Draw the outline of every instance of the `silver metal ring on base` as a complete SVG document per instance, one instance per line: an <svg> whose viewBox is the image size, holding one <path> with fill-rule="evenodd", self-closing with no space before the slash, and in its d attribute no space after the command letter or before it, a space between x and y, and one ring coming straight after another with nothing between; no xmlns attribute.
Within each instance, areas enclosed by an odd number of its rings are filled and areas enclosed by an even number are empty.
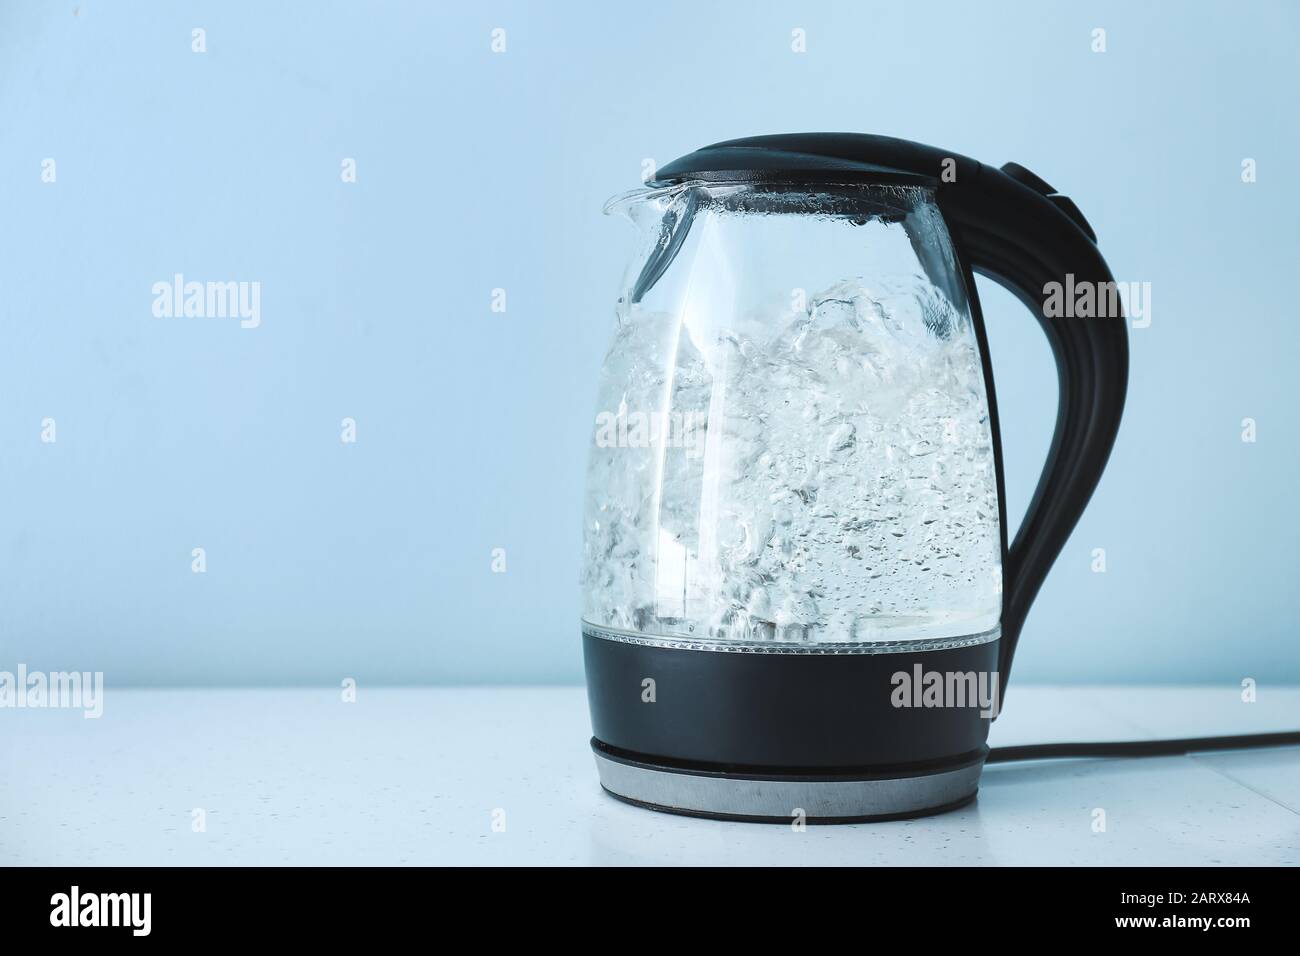
<svg viewBox="0 0 1300 956"><path fill-rule="evenodd" d="M727 819L788 822L801 816L810 822L851 822L902 818L943 812L964 805L976 796L984 756L964 766L924 774L866 779L827 778L778 779L767 775L746 776L742 773L681 770L623 758L595 749L595 759L602 786L614 796L649 808L673 813Z"/></svg>

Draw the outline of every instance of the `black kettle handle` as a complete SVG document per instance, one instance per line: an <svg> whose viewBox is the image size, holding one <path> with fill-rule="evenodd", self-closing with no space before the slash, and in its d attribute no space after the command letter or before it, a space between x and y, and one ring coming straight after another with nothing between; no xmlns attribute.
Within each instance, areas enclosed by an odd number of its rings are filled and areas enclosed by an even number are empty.
<svg viewBox="0 0 1300 956"><path fill-rule="evenodd" d="M1095 235L1076 205L1023 167L1009 163L1000 170L961 159L955 182L939 186L936 196L968 270L985 275L1012 291L1032 310L1048 338L1056 362L1059 381L1058 414L1048 457L1020 529L1005 555L1002 630L999 665L1003 689L1009 677L1012 659L1028 610L1098 484L1116 437L1124 405L1128 374L1128 347L1126 325L1111 273L1096 244ZM1060 295L1053 304L1064 304L1069 288L1081 289L1086 282L1107 294L1092 297L1097 308L1092 316L1075 316L1072 310L1047 308L1051 283L1059 283ZM1004 495L999 465L999 496Z"/></svg>

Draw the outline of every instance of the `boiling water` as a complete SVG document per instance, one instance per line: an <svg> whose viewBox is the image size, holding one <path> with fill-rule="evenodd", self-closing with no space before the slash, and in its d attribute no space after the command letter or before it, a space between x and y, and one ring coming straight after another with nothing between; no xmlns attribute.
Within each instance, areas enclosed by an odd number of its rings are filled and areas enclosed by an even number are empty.
<svg viewBox="0 0 1300 956"><path fill-rule="evenodd" d="M585 510L584 619L594 624L653 635L746 642L857 643L973 634L997 625L1001 600L999 516L990 429L980 360L969 319L920 277L893 288L848 280L798 303L780 302L721 323L685 308L677 316L620 307L618 330L603 372Z"/></svg>

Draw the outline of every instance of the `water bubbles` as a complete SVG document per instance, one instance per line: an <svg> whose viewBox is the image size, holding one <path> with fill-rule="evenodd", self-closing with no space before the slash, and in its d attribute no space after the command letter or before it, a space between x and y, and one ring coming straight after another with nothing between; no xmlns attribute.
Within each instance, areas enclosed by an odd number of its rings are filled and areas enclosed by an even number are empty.
<svg viewBox="0 0 1300 956"><path fill-rule="evenodd" d="M600 407L638 409L696 414L707 423L707 451L693 455L664 443L648 448L593 448L588 480L584 617L593 623L657 634L769 643L848 642L973 633L995 624L1000 610L1000 539L995 475L980 359L967 318L919 277L897 285L849 279L810 297L806 315L773 305L770 317L747 315L744 323L714 322L708 337L680 334L678 317L629 308L603 372Z"/></svg>
<svg viewBox="0 0 1300 956"><path fill-rule="evenodd" d="M851 422L843 421L832 432L827 443L827 453L833 456L839 453L852 449L856 442L856 428Z"/></svg>

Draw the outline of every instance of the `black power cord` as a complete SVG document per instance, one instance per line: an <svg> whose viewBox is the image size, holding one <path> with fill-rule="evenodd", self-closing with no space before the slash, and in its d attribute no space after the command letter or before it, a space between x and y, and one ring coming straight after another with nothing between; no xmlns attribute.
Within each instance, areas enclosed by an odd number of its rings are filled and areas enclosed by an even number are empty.
<svg viewBox="0 0 1300 956"><path fill-rule="evenodd" d="M1201 752L1293 745L1300 744L1300 731L1279 732L1245 735L1118 742L1087 742L1023 745L991 748L985 763L1001 763L1014 761L1061 758L1122 758L1179 755Z"/></svg>

